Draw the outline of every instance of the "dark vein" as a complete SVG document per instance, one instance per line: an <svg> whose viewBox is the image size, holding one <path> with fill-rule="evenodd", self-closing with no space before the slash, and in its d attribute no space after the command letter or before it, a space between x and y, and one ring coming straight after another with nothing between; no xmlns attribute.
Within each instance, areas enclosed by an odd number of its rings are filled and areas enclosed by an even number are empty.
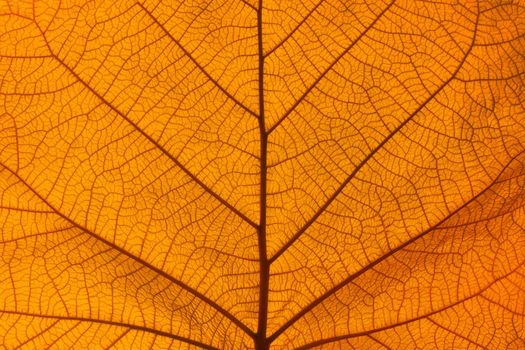
<svg viewBox="0 0 525 350"><path fill-rule="evenodd" d="M266 334L267 330L270 266L267 254L266 232L267 190L267 158L268 136L266 132L264 106L264 62L263 39L263 11L262 0L259 0L257 15L258 55L258 84L259 106L260 155L260 215L258 233L259 265L259 296L258 319L258 328L256 336L254 340L256 350L268 350L270 344L267 340Z"/></svg>
<svg viewBox="0 0 525 350"><path fill-rule="evenodd" d="M437 327L449 333L450 333L459 338L461 338L479 348L484 348L484 346L477 342L464 336L458 332L447 328L436 321L429 317L427 320L431 323L433 323Z"/></svg>
<svg viewBox="0 0 525 350"><path fill-rule="evenodd" d="M53 53L49 45L46 40L50 53L55 59L87 89L106 105L114 112L116 113L128 123L137 131L142 135L165 155L183 171L189 177L209 194L251 226L257 229L258 225L227 201L205 184L176 158L171 154L167 150L148 134L144 131L133 121L95 90L86 82L71 68L61 59ZM45 38L43 31L42 33L43 37Z"/></svg>
<svg viewBox="0 0 525 350"><path fill-rule="evenodd" d="M68 334L70 333L80 325L83 323L80 321L77 322L77 323L73 325L74 326L66 330L64 329L62 330L62 334L61 334L52 341L47 343L46 346L49 349L55 348L55 345Z"/></svg>
<svg viewBox="0 0 525 350"><path fill-rule="evenodd" d="M15 172L6 166L2 166L8 171L29 189L45 204L59 216L75 227L79 229L127 257L163 277L204 302L212 307L228 319L247 334L253 336L254 333L247 326L234 316L215 302L193 288L144 260L134 255L112 242L111 242L80 224L74 221L65 215L48 202L44 197L37 192L23 179Z"/></svg>
<svg viewBox="0 0 525 350"><path fill-rule="evenodd" d="M367 335L368 338L380 345L384 347L385 349L392 350L392 348L391 348L376 338L372 335Z"/></svg>
<svg viewBox="0 0 525 350"><path fill-rule="evenodd" d="M219 349L205 344L185 337L174 335L170 333L147 327L113 321L79 317L70 316L66 316L44 315L24 312L4 310L0 310L0 313L14 315L32 317L39 318L54 319L58 320L55 324L61 321L76 321L103 324L112 326L123 327L134 330L141 331L173 339L205 349L216 350Z"/></svg>
<svg viewBox="0 0 525 350"><path fill-rule="evenodd" d="M108 350L112 348L122 339L130 332L130 329L127 329L106 347L104 350Z"/></svg>
<svg viewBox="0 0 525 350"><path fill-rule="evenodd" d="M315 87L338 62L354 47L383 16L391 7L394 4L395 0L392 0L388 5L371 23L341 54L330 64L303 94L296 101L284 114L268 131L268 135L272 133L296 108Z"/></svg>
<svg viewBox="0 0 525 350"><path fill-rule="evenodd" d="M308 349L326 344L348 339L364 336L368 336L375 333L394 328L425 319L436 314L440 313L457 306L477 297L482 297L482 294L498 282L508 277L517 271L523 265L522 261L518 266L508 273L496 279L477 292L471 295L446 306L419 316L400 322L371 330L327 338L306 344L294 349L299 350L303 350ZM474 344L480 345L463 336L461 336L450 330L446 330ZM436 323L430 319L429 319L429 322Z"/></svg>
<svg viewBox="0 0 525 350"><path fill-rule="evenodd" d="M406 125L431 101L454 79L462 67L474 46L475 39L477 32L477 23L476 25L471 44L469 48L455 70L447 80L443 82L441 86L435 91L413 112L400 124L360 162L352 172L341 184L325 203L316 212L292 237L270 260L270 264L280 257L294 242L298 240L307 229L317 220L351 181L364 166Z"/></svg>
<svg viewBox="0 0 525 350"><path fill-rule="evenodd" d="M246 0L241 0L242 2L253 10L257 12L258 11L256 7L251 4Z"/></svg>
<svg viewBox="0 0 525 350"><path fill-rule="evenodd" d="M164 25L159 22L145 6L142 3L138 2L137 3L143 10L162 30L166 34L183 52L192 62L219 90L236 104L244 110L256 118L260 117L258 115L228 92L225 88L220 85L218 81L214 79L196 59L185 48L164 26Z"/></svg>
<svg viewBox="0 0 525 350"><path fill-rule="evenodd" d="M57 320L50 325L34 335L30 337L29 337L24 341L20 343L15 347L12 349L19 349L35 340L36 339L47 332L51 329L55 327L54 326L60 322L60 320Z"/></svg>

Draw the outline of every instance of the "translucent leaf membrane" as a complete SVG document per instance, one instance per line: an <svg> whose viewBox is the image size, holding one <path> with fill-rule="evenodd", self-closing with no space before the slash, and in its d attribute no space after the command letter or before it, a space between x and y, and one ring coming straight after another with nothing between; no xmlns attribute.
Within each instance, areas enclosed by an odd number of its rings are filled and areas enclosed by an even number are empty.
<svg viewBox="0 0 525 350"><path fill-rule="evenodd" d="M521 1L272 1L268 0L154 1L40 1L0 0L0 342L4 348L241 349L521 349L525 347L525 148L525 3Z"/></svg>

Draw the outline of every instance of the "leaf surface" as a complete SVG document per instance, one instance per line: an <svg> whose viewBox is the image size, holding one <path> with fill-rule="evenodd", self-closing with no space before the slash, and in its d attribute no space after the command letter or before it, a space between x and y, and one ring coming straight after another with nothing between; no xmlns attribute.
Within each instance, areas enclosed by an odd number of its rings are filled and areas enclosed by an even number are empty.
<svg viewBox="0 0 525 350"><path fill-rule="evenodd" d="M107 348L308 349L416 349L519 349L525 347L525 5L522 0L500 1L261 1L13 1L0 1L0 282L0 337L5 348Z"/></svg>

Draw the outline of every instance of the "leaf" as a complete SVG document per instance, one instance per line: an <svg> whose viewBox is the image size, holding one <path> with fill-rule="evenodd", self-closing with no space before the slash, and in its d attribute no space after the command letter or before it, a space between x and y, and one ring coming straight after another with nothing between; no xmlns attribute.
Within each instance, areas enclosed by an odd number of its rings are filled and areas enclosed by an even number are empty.
<svg viewBox="0 0 525 350"><path fill-rule="evenodd" d="M525 346L525 1L393 1L356 2L321 0L317 2L263 1L46 1L4 0L0 2L0 235L0 335L4 348L123 348L208 348L447 349L519 349Z"/></svg>

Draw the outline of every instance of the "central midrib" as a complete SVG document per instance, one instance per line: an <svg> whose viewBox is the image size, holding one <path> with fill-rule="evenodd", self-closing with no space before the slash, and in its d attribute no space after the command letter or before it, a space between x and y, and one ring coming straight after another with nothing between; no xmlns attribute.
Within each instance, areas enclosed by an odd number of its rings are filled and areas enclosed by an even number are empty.
<svg viewBox="0 0 525 350"><path fill-rule="evenodd" d="M269 275L269 263L267 255L266 234L267 179L267 143L268 135L265 128L264 99L264 59L263 44L262 21L262 0L259 0L257 12L258 58L258 83L259 105L260 154L260 200L259 207L260 213L258 231L258 242L260 267L259 278L259 297L258 320L258 329L254 341L256 350L265 350L269 348L269 342L266 336L267 327L268 311Z"/></svg>

